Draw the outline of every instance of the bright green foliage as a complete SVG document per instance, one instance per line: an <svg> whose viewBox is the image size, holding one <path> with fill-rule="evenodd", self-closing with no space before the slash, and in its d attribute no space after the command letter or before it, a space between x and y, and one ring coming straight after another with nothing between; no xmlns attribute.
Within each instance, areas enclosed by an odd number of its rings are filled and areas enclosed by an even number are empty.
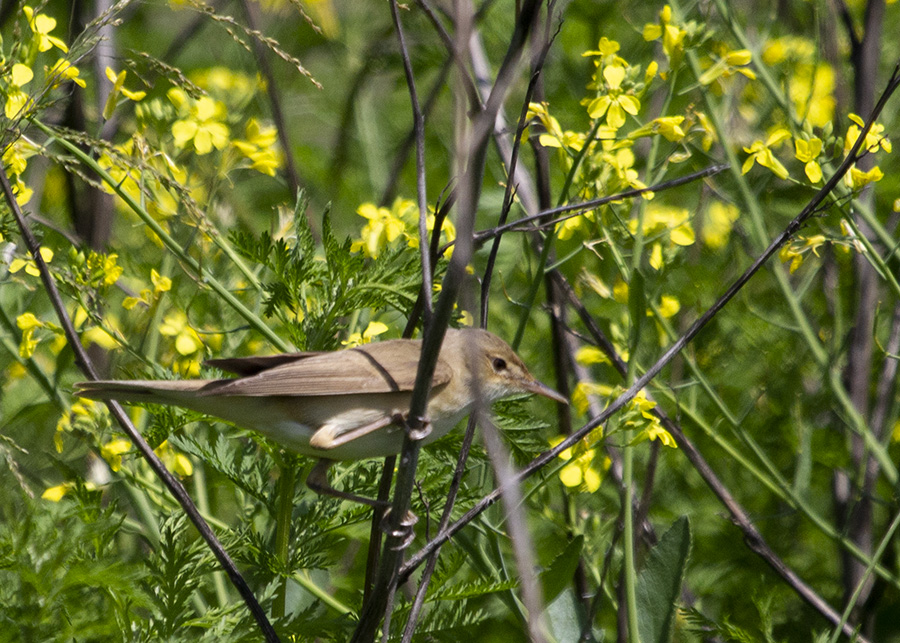
<svg viewBox="0 0 900 643"><path fill-rule="evenodd" d="M231 238L235 248L247 258L268 268L272 279L264 283L264 313L271 318L278 311L287 311L288 329L295 344L307 350L332 350L340 347L338 330L344 326L342 321L366 309L378 311L394 309L399 312L409 312L420 288L418 251L404 246L391 247L375 259L366 260L361 254L350 252L351 240L337 241L327 214L323 217L322 230L324 257L318 254L312 232L304 215L308 202L300 198L294 213L294 240L279 239L274 241L267 231L256 237L245 232L235 232Z"/></svg>

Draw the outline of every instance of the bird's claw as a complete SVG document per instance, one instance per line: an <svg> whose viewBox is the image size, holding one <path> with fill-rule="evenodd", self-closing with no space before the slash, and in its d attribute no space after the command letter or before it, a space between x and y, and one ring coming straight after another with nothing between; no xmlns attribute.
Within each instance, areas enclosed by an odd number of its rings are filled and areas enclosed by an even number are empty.
<svg viewBox="0 0 900 643"><path fill-rule="evenodd" d="M424 439L431 434L433 429L431 422L425 418L419 418L420 427L416 428L412 428L408 418L404 415L396 412L392 417L393 424L406 430L411 441L419 441Z"/></svg>
<svg viewBox="0 0 900 643"><path fill-rule="evenodd" d="M393 528L390 520L391 510L389 507L383 515L380 526L382 532L393 538L400 540L398 544L391 548L395 551L399 551L407 548L411 543L415 537L414 527L418 522L418 517L412 512L408 510L399 523L397 530Z"/></svg>

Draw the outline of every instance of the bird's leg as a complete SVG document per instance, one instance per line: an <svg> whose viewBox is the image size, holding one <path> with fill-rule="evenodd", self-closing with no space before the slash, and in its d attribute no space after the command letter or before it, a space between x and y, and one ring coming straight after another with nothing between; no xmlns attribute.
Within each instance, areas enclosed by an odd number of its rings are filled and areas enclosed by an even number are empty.
<svg viewBox="0 0 900 643"><path fill-rule="evenodd" d="M390 503L377 500L338 490L332 487L328 481L327 472L333 461L325 459L319 459L306 479L306 486L318 494L330 496L370 506L376 508L384 509L390 507Z"/></svg>
<svg viewBox="0 0 900 643"><path fill-rule="evenodd" d="M389 502L377 500L338 490L332 487L328 481L327 472L333 461L320 458L306 479L306 486L318 494L325 495L366 505L384 511L379 525L382 531L393 537L404 539L397 547L398 550L407 548L415 536L414 527L419 518L409 510L400 522L400 529L392 529L389 520L391 506Z"/></svg>

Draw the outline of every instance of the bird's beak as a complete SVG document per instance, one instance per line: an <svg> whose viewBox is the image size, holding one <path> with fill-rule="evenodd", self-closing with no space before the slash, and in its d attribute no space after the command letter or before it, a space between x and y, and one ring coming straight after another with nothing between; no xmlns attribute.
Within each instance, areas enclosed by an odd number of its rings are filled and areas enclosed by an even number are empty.
<svg viewBox="0 0 900 643"><path fill-rule="evenodd" d="M540 382L536 380L532 380L523 384L523 388L529 392L543 396L565 405L568 405L568 400L559 393Z"/></svg>

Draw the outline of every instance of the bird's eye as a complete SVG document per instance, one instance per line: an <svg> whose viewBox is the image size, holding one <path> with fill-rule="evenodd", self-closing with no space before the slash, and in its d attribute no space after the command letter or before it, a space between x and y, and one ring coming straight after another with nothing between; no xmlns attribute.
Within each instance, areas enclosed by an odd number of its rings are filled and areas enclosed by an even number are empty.
<svg viewBox="0 0 900 643"><path fill-rule="evenodd" d="M507 363L504 359L499 357L495 357L492 361L492 365L495 371L501 371L507 369Z"/></svg>

